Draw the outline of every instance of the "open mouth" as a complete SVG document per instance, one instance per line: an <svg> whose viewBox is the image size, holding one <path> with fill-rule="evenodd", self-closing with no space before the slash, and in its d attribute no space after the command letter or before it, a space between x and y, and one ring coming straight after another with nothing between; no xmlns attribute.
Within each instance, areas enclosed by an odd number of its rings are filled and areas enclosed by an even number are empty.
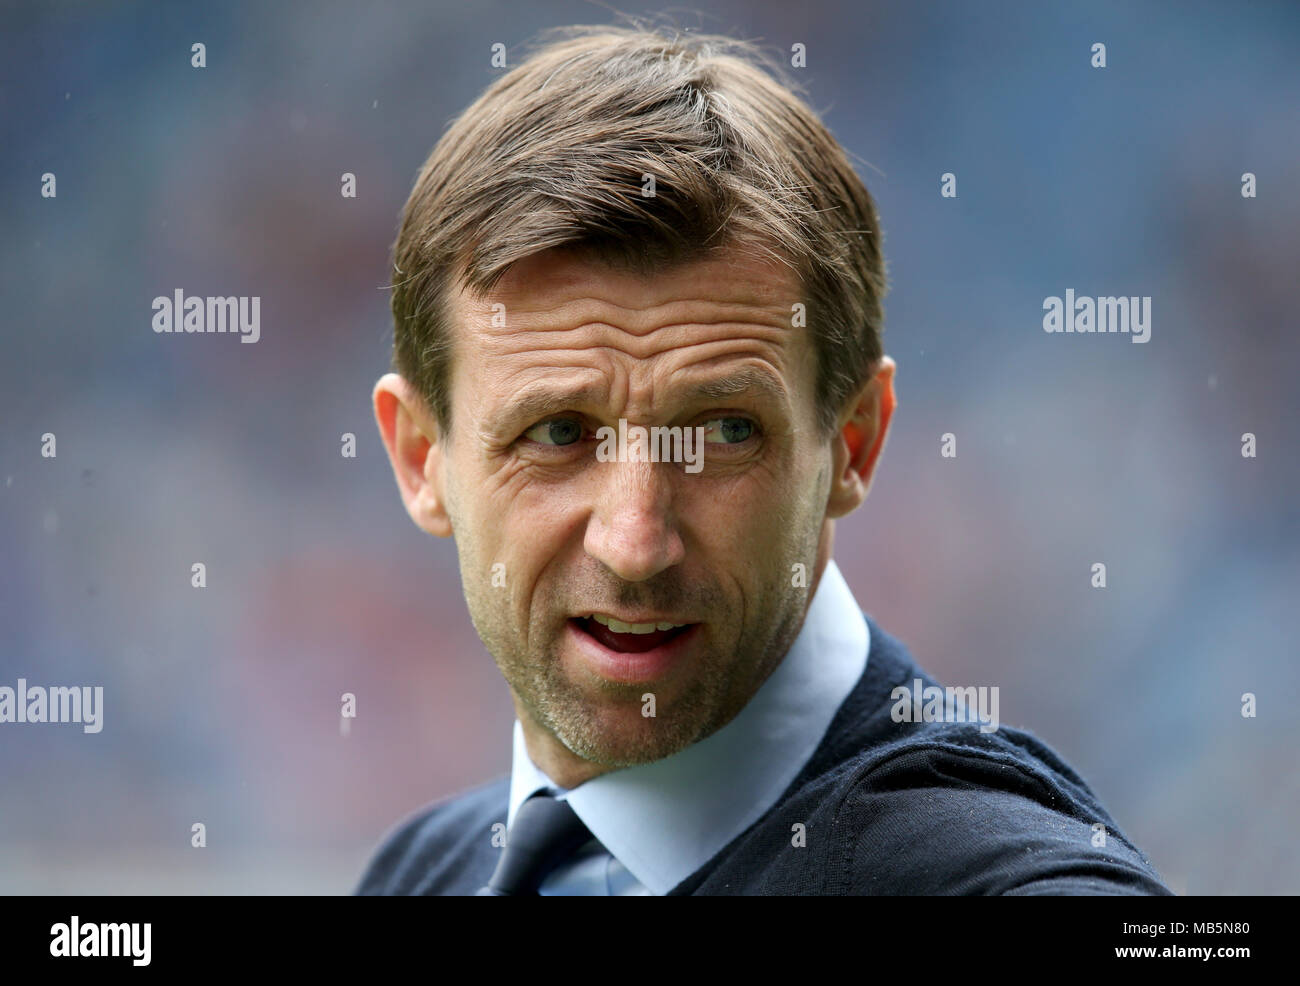
<svg viewBox="0 0 1300 986"><path fill-rule="evenodd" d="M661 624L657 624L654 629L647 630L648 625L635 625L633 630L623 631L623 627L634 626L595 618L596 616L569 619L577 630L588 635L610 650L625 653L644 653L660 647L693 629L698 624L683 624L660 629ZM613 622L619 629L609 626Z"/></svg>

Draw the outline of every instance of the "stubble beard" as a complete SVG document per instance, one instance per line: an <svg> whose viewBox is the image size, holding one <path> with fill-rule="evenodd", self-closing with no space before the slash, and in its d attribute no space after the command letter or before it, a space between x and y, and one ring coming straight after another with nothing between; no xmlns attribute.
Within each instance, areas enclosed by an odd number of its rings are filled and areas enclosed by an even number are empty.
<svg viewBox="0 0 1300 986"><path fill-rule="evenodd" d="M747 632L743 627L737 646L745 651L739 659L724 665L713 641L706 641L704 651L695 659L703 668L669 701L656 694L654 716L643 715L645 694L655 694L655 686L619 684L585 674L582 686L568 679L560 657L560 636L552 636L540 661L532 658L504 621L509 619L498 607L471 605L471 615L480 636L517 699L529 716L579 758L611 769L634 766L666 758L713 734L740 713L790 648L802 622L804 601L785 592L785 607L778 606L778 593L751 612L776 614L773 619Z"/></svg>
<svg viewBox="0 0 1300 986"><path fill-rule="evenodd" d="M766 588L765 598L753 601L745 614L773 614L759 626L741 628L735 647L741 657L725 664L716 639L710 638L697 662L704 666L668 703L657 695L654 717L642 715L644 694L656 691L653 686L620 684L586 674L583 687L566 678L560 652L564 626L549 630L534 620L522 640L510 622L510 611L493 591L462 581L472 622L515 697L531 718L579 758L609 768L636 766L666 758L713 734L736 717L785 657L798 634L811 599L808 593L794 593L782 572ZM818 529L809 529L785 547L811 571L816 567ZM540 661L529 654L528 640L547 639ZM801 529L794 515L781 518L787 532ZM819 474L819 488L826 477Z"/></svg>

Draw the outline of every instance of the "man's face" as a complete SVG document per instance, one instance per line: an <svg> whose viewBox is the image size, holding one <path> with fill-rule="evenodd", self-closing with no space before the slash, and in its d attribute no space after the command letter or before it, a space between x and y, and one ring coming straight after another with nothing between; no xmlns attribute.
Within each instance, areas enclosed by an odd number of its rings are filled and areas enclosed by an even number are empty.
<svg viewBox="0 0 1300 986"><path fill-rule="evenodd" d="M840 460L816 433L814 417L815 353L806 328L791 328L792 306L802 300L795 276L782 266L735 259L697 263L648 278L615 271L565 251L547 251L515 266L486 299L457 295L449 309L454 330L451 441L433 440L424 467L428 495L412 516L443 512L457 546L464 590L473 624L510 685L532 758L563 784L614 768L661 759L709 735L736 716L783 657L797 634L829 548L828 491ZM597 428L618 428L635 426L704 427L703 468L696 471L683 462L601 461ZM630 634L600 625L608 617L629 624L684 624L684 629ZM698 388L710 384L736 387L709 395Z"/></svg>

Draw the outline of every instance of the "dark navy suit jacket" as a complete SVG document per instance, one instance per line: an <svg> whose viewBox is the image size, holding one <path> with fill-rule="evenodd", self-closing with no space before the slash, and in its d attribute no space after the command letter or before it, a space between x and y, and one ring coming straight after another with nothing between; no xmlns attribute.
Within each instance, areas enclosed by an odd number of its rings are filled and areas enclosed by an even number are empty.
<svg viewBox="0 0 1300 986"><path fill-rule="evenodd" d="M732 895L1079 894L1170 895L1147 858L1123 834L1083 779L1046 745L1027 732L1004 726L985 734L975 722L894 722L892 690L920 678L925 686L939 684L915 663L902 644L867 618L872 643L866 670L838 711L814 755L769 811L669 894ZM508 777L420 810L385 836L354 893L369 895L472 895L489 880L501 851L494 846L493 825L507 820ZM805 826L801 838L793 837L796 823ZM1096 828L1104 825L1104 846Z"/></svg>

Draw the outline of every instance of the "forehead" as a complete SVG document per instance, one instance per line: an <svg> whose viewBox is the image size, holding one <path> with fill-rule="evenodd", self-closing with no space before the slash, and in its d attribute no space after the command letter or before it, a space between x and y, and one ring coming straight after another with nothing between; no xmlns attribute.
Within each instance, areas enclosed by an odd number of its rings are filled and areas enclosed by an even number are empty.
<svg viewBox="0 0 1300 986"><path fill-rule="evenodd" d="M725 322L731 318L740 326L755 323L789 327L794 303L804 300L796 271L779 261L742 254L724 255L646 275L614 268L575 250L551 249L518 261L489 293L481 297L454 291L447 307L457 355L469 356L482 347L527 350L535 346L548 347L542 334L584 327L603 327L643 339L666 327L684 323Z"/></svg>
<svg viewBox="0 0 1300 986"><path fill-rule="evenodd" d="M598 257L584 251L559 248L537 253L511 266L489 297L478 303L513 300L518 306L542 308L578 297L607 298L629 309L650 310L666 303L684 300L700 303L738 303L760 307L783 306L787 313L792 297L799 294L798 278L789 266L774 260L734 252L678 265L648 274L620 269L600 261ZM474 303L462 297L462 301L472 309Z"/></svg>
<svg viewBox="0 0 1300 986"><path fill-rule="evenodd" d="M810 359L805 329L791 329L794 304L804 301L796 270L778 260L737 253L719 255L646 275L612 267L586 253L552 248L514 264L494 289L480 298L464 292L454 294L447 309L453 338L452 401L468 400L485 411L510 399L509 395L547 378L559 383L563 377L622 390L633 403L647 403L679 373L696 380L748 364L766 370L788 390L801 388L794 378L803 376Z"/></svg>

